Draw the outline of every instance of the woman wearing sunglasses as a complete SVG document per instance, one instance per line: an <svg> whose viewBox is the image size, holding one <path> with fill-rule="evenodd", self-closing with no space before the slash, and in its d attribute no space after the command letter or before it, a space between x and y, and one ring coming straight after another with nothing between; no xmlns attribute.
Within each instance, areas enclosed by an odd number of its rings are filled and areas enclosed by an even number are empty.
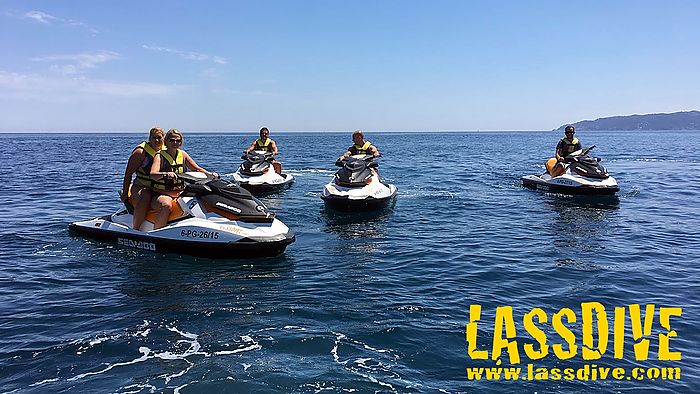
<svg viewBox="0 0 700 394"><path fill-rule="evenodd" d="M207 175L216 178L220 177L217 173L208 171L197 164L185 151L180 149L185 140L182 135L177 129L170 129L165 136L165 149L161 150L155 157L151 167L150 176L154 180L152 190L157 196L151 204L152 208L159 211L154 222L154 229L158 229L165 226L171 211L172 204L172 200L177 197L184 188L184 182L176 175L191 170L201 172Z"/></svg>
<svg viewBox="0 0 700 394"><path fill-rule="evenodd" d="M162 128L156 127L150 129L148 141L144 141L134 149L129 157L123 180L123 186L119 194L122 201L130 209L133 201L133 228L138 230L145 219L152 195L151 190L153 183L150 173L152 164L156 155L162 148L164 137L164 132ZM132 176L136 173L136 179L132 184Z"/></svg>

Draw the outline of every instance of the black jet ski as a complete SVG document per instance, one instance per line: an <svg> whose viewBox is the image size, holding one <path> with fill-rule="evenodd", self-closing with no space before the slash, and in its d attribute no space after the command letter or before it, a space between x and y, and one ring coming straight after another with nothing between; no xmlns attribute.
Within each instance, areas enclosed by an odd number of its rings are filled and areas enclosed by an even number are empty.
<svg viewBox="0 0 700 394"><path fill-rule="evenodd" d="M565 172L561 175L553 177L548 173L540 175L528 175L521 178L523 186L532 189L555 193L578 195L612 195L618 192L619 188L615 179L609 175L607 169L600 164L601 158L588 156L588 154L595 146L576 151L567 156L564 163L565 167Z"/></svg>
<svg viewBox="0 0 700 394"><path fill-rule="evenodd" d="M277 174L274 169L272 163L274 156L271 152L259 151L252 151L242 156L243 162L233 176L234 180L240 183L240 186L254 193L261 192L273 192L284 188L290 185L293 181L293 176L290 174Z"/></svg>
<svg viewBox="0 0 700 394"><path fill-rule="evenodd" d="M186 187L173 204L173 211L166 226L157 230L153 230L153 223L147 219L139 230L131 228L133 215L126 208L113 214L89 220L71 223L68 228L78 234L97 239L115 242L121 246L158 252L169 252L218 258L234 258L275 256L281 254L289 244L295 241L294 233L260 202L247 191L230 182L208 178L204 173L190 172L178 176L187 182Z"/></svg>
<svg viewBox="0 0 700 394"><path fill-rule="evenodd" d="M377 168L378 164L372 155L355 155L343 160L338 160L335 165L341 167L335 174L333 179L324 186L321 197L328 208L343 211L364 211L380 209L388 206L397 193L396 185L381 182L378 175L372 172L372 168Z"/></svg>

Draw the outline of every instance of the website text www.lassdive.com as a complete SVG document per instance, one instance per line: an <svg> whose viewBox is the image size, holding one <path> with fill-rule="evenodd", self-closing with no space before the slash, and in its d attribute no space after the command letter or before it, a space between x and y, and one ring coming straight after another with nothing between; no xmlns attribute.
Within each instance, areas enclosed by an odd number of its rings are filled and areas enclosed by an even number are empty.
<svg viewBox="0 0 700 394"><path fill-rule="evenodd" d="M629 370L619 367L606 367L593 364L587 364L579 368L556 368L538 367L530 362L525 368L519 367L466 367L467 379L472 380L575 380L583 381L594 380L632 380L636 381L647 380L680 380L681 374L681 367L653 367L649 368L635 367Z"/></svg>
<svg viewBox="0 0 700 394"><path fill-rule="evenodd" d="M469 322L466 326L466 334L468 357L473 360L492 360L496 366L472 366L465 368L468 380L625 380L632 381L655 380L681 380L681 367L671 365L624 368L613 365L600 365L592 363L602 358L608 349L610 334L608 312L602 304L597 302L581 302L580 320L571 308L563 308L549 317L542 308L534 308L522 316L522 326L530 336L521 347L522 336L518 338L512 306L500 306L496 308L491 343L491 353L486 349L488 340L478 343L478 331L481 318L481 305L471 304L469 310ZM625 341L626 325L628 321L633 343L632 352L627 355L638 361L649 361L650 346L654 340L657 349L656 359L665 364L681 361L681 352L671 350L671 339L679 335L671 327L671 317L681 317L682 307L657 307L653 304L648 304L643 307L637 304L614 308L612 332L613 341L612 358L622 360L625 356ZM585 363L576 367L546 367L531 363L521 364L521 349L529 360L540 360L551 354L561 360L570 360L579 355ZM570 327L578 322L581 334L581 344L577 344L577 337ZM546 331L557 336L550 345ZM502 366L504 354L508 357L509 366Z"/></svg>

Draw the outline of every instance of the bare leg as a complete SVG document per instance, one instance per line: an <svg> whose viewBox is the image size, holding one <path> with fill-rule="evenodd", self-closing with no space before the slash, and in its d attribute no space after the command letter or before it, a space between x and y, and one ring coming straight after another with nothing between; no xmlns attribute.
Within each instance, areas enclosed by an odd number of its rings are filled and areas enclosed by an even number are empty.
<svg viewBox="0 0 700 394"><path fill-rule="evenodd" d="M154 229L158 229L165 226L170 215L172 205L172 197L165 195L160 195L155 199L151 205L155 209L159 211L154 221Z"/></svg>
<svg viewBox="0 0 700 394"><path fill-rule="evenodd" d="M134 197L135 203L133 219L133 229L139 230L142 224L145 220L146 215L151 201L152 194L150 189L146 187L139 186L137 190L136 185L132 185L132 192L136 191L135 192Z"/></svg>

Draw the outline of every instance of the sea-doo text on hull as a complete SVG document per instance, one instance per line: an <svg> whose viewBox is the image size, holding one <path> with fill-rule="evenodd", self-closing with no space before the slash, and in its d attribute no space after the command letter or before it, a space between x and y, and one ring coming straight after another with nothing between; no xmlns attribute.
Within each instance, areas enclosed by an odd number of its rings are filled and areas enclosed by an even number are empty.
<svg viewBox="0 0 700 394"><path fill-rule="evenodd" d="M521 178L523 186L532 189L555 193L578 195L612 195L620 190L615 179L609 175L605 167L600 164L601 159L587 155L595 146L574 152L565 158L565 170L563 174L558 176L553 177L548 173L541 175L528 175Z"/></svg>
<svg viewBox="0 0 700 394"><path fill-rule="evenodd" d="M233 176L234 180L240 183L240 186L252 192L271 192L279 190L288 186L293 182L293 176L289 174L277 174L271 164L274 159L273 153L262 151L253 151L242 156L243 162Z"/></svg>
<svg viewBox="0 0 700 394"><path fill-rule="evenodd" d="M159 252L170 252L217 258L240 258L274 256L282 253L289 244L295 241L294 233L260 202L247 191L232 183L207 178L204 174L189 172L178 176L189 182L178 198L173 201L173 211L166 226L157 230L153 230L153 224L146 220L139 231L130 227L132 223L132 214L126 210L90 220L71 223L68 228L78 234L97 239L116 242L122 246Z"/></svg>
<svg viewBox="0 0 700 394"><path fill-rule="evenodd" d="M381 182L378 175L372 169L377 167L377 163L373 161L374 157L370 155L354 155L344 160L340 160L335 163L340 168L330 182L324 186L321 197L328 208L343 211L364 211L380 209L388 206L397 193L397 188L392 184L386 184Z"/></svg>

